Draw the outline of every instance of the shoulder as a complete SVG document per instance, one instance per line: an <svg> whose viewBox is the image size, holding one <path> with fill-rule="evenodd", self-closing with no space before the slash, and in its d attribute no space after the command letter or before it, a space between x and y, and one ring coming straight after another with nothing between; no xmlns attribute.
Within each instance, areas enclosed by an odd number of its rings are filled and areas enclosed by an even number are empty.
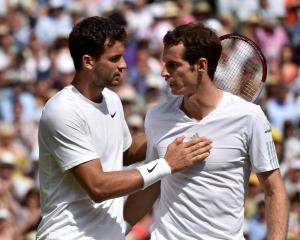
<svg viewBox="0 0 300 240"><path fill-rule="evenodd" d="M74 93L73 95L71 88L69 87L65 87L65 88L58 92L58 93L48 100L43 109L41 118L40 123L44 125L44 124L51 125L57 125L64 122L69 121L70 121L76 117L76 118L80 117L78 99Z"/></svg>
<svg viewBox="0 0 300 240"><path fill-rule="evenodd" d="M150 108L148 110L145 117L145 129L150 129L153 131L156 129L168 128L168 127L172 121L174 121L176 115L178 114L179 108L178 106L180 102L181 96L175 96L163 101L159 102L155 105L154 105Z"/></svg>
<svg viewBox="0 0 300 240"><path fill-rule="evenodd" d="M258 112L262 112L262 110L260 106L256 104L245 100L240 97L230 93L226 92L225 92L227 99L227 105L232 108L233 108L234 111L232 112L237 112L250 116L256 116Z"/></svg>
<svg viewBox="0 0 300 240"><path fill-rule="evenodd" d="M48 100L44 107L45 110L50 111L54 113L58 113L62 111L68 111L68 109L72 109L75 105L76 107L77 98L75 94L73 93L72 88L71 86L68 86L61 90Z"/></svg>
<svg viewBox="0 0 300 240"><path fill-rule="evenodd" d="M118 94L115 92L107 88L104 88L102 92L102 93L105 98L107 102L113 103L121 105L121 103L122 105L121 100Z"/></svg>
<svg viewBox="0 0 300 240"><path fill-rule="evenodd" d="M174 112L174 111L178 110L178 104L175 104L183 97L179 96L173 96L168 99L157 103L148 109L146 116L151 117L156 117L163 116L160 114L164 114L164 116L167 116L169 112L170 113Z"/></svg>
<svg viewBox="0 0 300 240"><path fill-rule="evenodd" d="M119 99L120 99L118 95L118 94L111 90L107 88L104 88L102 92L102 94L110 98Z"/></svg>

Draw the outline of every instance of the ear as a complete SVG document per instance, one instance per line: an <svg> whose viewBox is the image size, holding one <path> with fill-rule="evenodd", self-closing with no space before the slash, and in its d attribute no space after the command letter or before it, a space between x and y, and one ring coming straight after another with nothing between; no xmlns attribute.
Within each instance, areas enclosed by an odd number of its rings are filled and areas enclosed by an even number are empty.
<svg viewBox="0 0 300 240"><path fill-rule="evenodd" d="M206 58L202 58L198 59L198 60L196 64L197 70L199 72L207 72L208 67L208 63Z"/></svg>
<svg viewBox="0 0 300 240"><path fill-rule="evenodd" d="M87 69L92 70L94 66L94 58L89 55L84 55L82 58L82 66Z"/></svg>

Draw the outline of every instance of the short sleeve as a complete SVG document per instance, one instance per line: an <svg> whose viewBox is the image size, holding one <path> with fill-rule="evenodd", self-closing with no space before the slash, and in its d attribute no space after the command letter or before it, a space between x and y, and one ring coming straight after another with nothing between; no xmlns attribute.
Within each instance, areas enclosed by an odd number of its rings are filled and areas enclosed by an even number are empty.
<svg viewBox="0 0 300 240"><path fill-rule="evenodd" d="M97 153L94 149L90 141L89 136L84 121L76 111L71 107L67 109L58 107L54 110L53 108L44 109L41 119L39 129L39 142L44 145L44 147L48 149L50 154L54 157L57 163L62 170L65 171L79 164L95 159L99 157Z"/></svg>
<svg viewBox="0 0 300 240"><path fill-rule="evenodd" d="M261 172L270 171L279 168L279 165L274 143L272 136L272 132L271 125L263 112L259 106L252 120L251 125L249 137L249 155L252 167L255 172Z"/></svg>

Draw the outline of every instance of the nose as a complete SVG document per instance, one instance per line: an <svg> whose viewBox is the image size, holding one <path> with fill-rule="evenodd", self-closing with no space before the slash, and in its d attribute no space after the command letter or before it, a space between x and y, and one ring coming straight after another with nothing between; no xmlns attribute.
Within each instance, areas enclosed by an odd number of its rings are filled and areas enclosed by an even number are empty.
<svg viewBox="0 0 300 240"><path fill-rule="evenodd" d="M118 69L121 71L125 70L127 67L127 65L123 56L120 60L119 64Z"/></svg>
<svg viewBox="0 0 300 240"><path fill-rule="evenodd" d="M170 75L167 70L165 65L164 65L161 72L161 76L165 78L167 80Z"/></svg>

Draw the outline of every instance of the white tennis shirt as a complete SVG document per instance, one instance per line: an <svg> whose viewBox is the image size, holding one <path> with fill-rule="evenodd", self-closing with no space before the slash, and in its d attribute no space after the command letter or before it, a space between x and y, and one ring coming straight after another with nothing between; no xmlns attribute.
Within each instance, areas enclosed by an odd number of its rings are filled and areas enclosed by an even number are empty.
<svg viewBox="0 0 300 240"><path fill-rule="evenodd" d="M131 136L123 115L123 109L119 97L107 88L103 90L103 101L99 104L92 102L79 93L75 87L71 85L66 87L47 102L43 111L39 127L39 135L40 167L39 171L42 214L42 219L38 229L37 239L60 239L67 240L80 239L84 240L91 239L124 239L123 205L124 201L122 197L109 200L99 203L94 203L89 197L86 192L79 184L69 170L75 166L99 157L104 171L117 171L123 169L123 153L131 144Z"/></svg>
<svg viewBox="0 0 300 240"><path fill-rule="evenodd" d="M278 162L272 137L270 125L259 106L248 102L230 93L224 92L221 102L210 114L198 122L194 122L179 109L184 97L180 96L172 98L166 102L158 104L148 111L145 123L145 128L148 142L147 161L164 156L168 145L178 136L184 134L188 140L194 136L206 136L213 141L213 147L208 158L199 164L181 172L170 175L161 181L161 196L154 209L154 222L151 236L151 240L176 240L180 239L189 240L213 240L217 239L228 240L243 240L244 202L251 168L257 172L264 172L279 168Z"/></svg>

